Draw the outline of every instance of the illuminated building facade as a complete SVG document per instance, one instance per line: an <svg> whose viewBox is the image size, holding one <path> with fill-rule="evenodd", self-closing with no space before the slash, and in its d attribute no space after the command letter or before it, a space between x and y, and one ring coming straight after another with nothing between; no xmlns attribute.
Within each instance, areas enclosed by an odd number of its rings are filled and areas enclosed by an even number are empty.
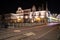
<svg viewBox="0 0 60 40"><path fill-rule="evenodd" d="M36 8L33 4L33 7L30 9L22 10L21 6L20 8L19 6L16 12L16 13L5 14L5 19L6 21L9 20L8 22L17 22L21 23L26 22L33 22L31 23L36 22L40 22L45 23L43 22L47 23L48 20L47 19L49 15L50 11L49 12L47 7L46 5L46 10L43 10L44 8L42 6L42 10L41 10L37 11L36 12Z"/></svg>

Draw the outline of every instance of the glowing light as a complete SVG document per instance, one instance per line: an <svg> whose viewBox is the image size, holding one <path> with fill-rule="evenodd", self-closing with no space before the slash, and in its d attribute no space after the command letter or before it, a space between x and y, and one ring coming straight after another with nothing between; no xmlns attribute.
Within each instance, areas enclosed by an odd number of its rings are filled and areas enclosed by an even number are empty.
<svg viewBox="0 0 60 40"><path fill-rule="evenodd" d="M23 16L19 16L22 18L23 18Z"/></svg>
<svg viewBox="0 0 60 40"><path fill-rule="evenodd" d="M44 18L44 16L39 16L42 18Z"/></svg>
<svg viewBox="0 0 60 40"><path fill-rule="evenodd" d="M56 20L59 20L56 18L52 17L48 17L48 18Z"/></svg>
<svg viewBox="0 0 60 40"><path fill-rule="evenodd" d="M39 18L34 18L36 19L34 20L39 22L41 19Z"/></svg>
<svg viewBox="0 0 60 40"><path fill-rule="evenodd" d="M23 20L21 19L17 19L18 22L21 22Z"/></svg>
<svg viewBox="0 0 60 40"><path fill-rule="evenodd" d="M35 20L31 20L32 24L34 21Z"/></svg>
<svg viewBox="0 0 60 40"><path fill-rule="evenodd" d="M28 17L29 16L25 16L26 20Z"/></svg>
<svg viewBox="0 0 60 40"><path fill-rule="evenodd" d="M35 16L36 19L38 16Z"/></svg>

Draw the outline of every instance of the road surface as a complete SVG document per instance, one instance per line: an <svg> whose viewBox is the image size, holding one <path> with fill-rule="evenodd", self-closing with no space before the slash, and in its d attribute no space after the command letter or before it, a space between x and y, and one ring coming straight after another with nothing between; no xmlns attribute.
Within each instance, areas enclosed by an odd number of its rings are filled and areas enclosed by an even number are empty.
<svg viewBox="0 0 60 40"><path fill-rule="evenodd" d="M57 27L60 26L60 25L57 25L57 23L49 23L46 25L39 26L29 27L31 28L27 27L19 29L12 29L0 30L0 40L57 40L58 36L56 35L58 34Z"/></svg>

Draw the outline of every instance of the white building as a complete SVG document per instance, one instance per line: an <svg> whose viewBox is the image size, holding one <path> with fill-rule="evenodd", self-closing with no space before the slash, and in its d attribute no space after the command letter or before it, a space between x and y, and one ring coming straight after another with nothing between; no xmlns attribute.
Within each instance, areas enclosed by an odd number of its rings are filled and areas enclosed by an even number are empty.
<svg viewBox="0 0 60 40"><path fill-rule="evenodd" d="M16 22L16 19L20 19L18 20L22 19L25 20L24 18L28 18L27 19L29 18L30 19L39 18L37 17L42 18L48 18L48 17L50 13L50 10L49 12L47 7L46 5L46 10L42 10L44 9L42 6L43 9L39 11L36 11L36 7L34 6L33 5L32 9L21 10L23 9L20 7L19 6L16 12L16 14L14 13L7 14L4 16L8 15L8 17L5 17L6 20L11 19L11 20L15 20ZM31 12L31 10L32 10L32 11ZM27 21L28 20L26 20L26 21Z"/></svg>

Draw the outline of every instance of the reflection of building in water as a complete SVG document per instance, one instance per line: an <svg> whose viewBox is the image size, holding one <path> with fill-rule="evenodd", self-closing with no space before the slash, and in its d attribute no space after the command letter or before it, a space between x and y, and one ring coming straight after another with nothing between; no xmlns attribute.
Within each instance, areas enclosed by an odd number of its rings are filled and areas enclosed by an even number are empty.
<svg viewBox="0 0 60 40"><path fill-rule="evenodd" d="M21 6L20 8L19 6L16 12L16 15L15 13L5 14L5 18L6 20L10 20L10 22L45 22L46 24L48 15L50 12L50 10L49 12L47 7L46 5L46 10L42 10L44 9L42 6L43 9L38 11L36 11L36 7L33 5L32 9L28 9L22 10ZM7 15L7 16L6 17L6 15Z"/></svg>

